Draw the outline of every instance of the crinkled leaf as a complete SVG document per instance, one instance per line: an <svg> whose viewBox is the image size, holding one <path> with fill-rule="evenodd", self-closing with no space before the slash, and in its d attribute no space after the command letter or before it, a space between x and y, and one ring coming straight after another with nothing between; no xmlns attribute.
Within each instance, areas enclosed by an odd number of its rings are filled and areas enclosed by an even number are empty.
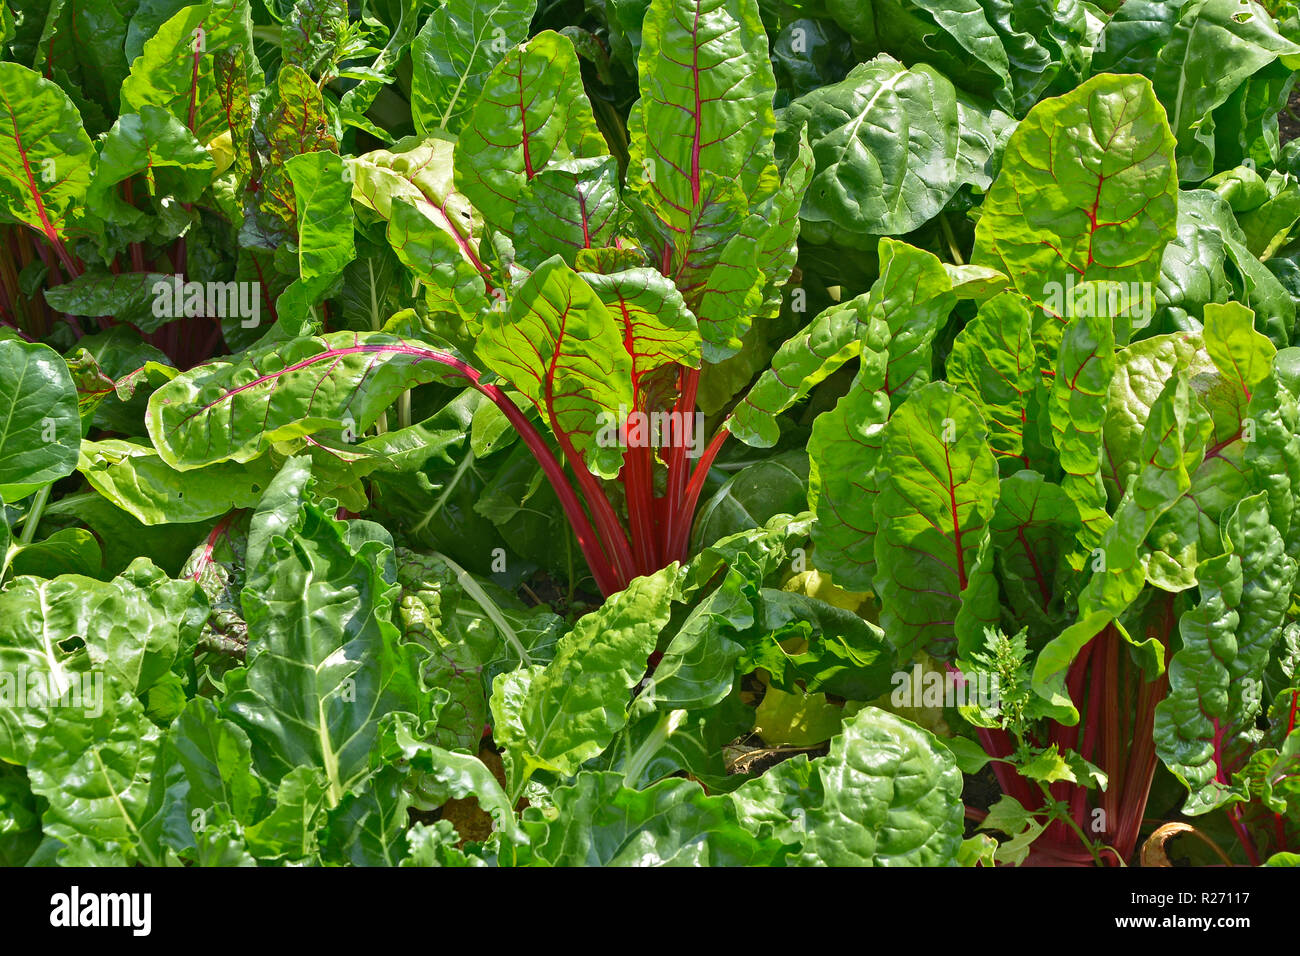
<svg viewBox="0 0 1300 956"><path fill-rule="evenodd" d="M644 673L660 631L668 621L671 591L678 567L674 564L652 576L634 579L627 589L611 597L600 609L581 618L570 633L559 641L553 662L535 672L520 695L507 695L502 682L508 675L497 678L491 703L499 741L507 750L513 793L538 768L567 776L607 747L617 732L627 724L630 691ZM504 725L514 729L503 734Z"/></svg>
<svg viewBox="0 0 1300 956"><path fill-rule="evenodd" d="M1069 278L1155 285L1164 248L1175 233L1177 185L1173 156L1174 141L1149 81L1141 77L1104 75L1092 78L1067 94L1039 103L1025 118L1008 141L1000 174L987 195L976 230L972 263L997 268L1009 277L1012 287L1042 307L1063 291ZM1050 308L1048 321L1064 321L1064 310ZM1051 364L1054 354L1043 356Z"/></svg>
<svg viewBox="0 0 1300 956"><path fill-rule="evenodd" d="M632 406L631 371L632 359L623 345L619 324L591 287L558 256L553 256L532 272L506 311L494 310L487 313L477 351L486 366L496 372L526 395L550 424L563 446L570 445L593 472L613 478L621 467L623 448L599 443L601 425Z"/></svg>
<svg viewBox="0 0 1300 956"><path fill-rule="evenodd" d="M670 778L639 791L625 787L621 773L581 773L572 785L558 788L551 794L555 806L545 811L529 810L523 824L531 839L533 860L556 866L713 866L761 865L771 863L781 847L775 840L760 840L740 825L735 807L726 796L708 796L697 782Z"/></svg>
<svg viewBox="0 0 1300 956"><path fill-rule="evenodd" d="M444 379L448 354L382 333L336 332L325 336L298 338L197 367L167 383L150 397L148 425L150 436L164 461L176 469L189 470L220 461L249 461L265 452L273 443L327 429L351 427L355 436L369 427L396 397L416 384Z"/></svg>
<svg viewBox="0 0 1300 956"><path fill-rule="evenodd" d="M837 241L859 246L868 245L871 235L910 233L938 213L961 185L957 178L959 141L957 99L952 83L924 62L907 68L886 54L854 68L843 81L811 92L791 103L782 113L779 145L806 124L816 167L801 209L804 230L812 241Z"/></svg>
<svg viewBox="0 0 1300 956"><path fill-rule="evenodd" d="M472 109L492 69L511 48L525 39L536 8L536 0L452 0L437 7L425 22L411 44L411 111L418 130L423 133L436 129L458 132Z"/></svg>
<svg viewBox="0 0 1300 956"><path fill-rule="evenodd" d="M920 649L939 656L950 656L958 644L982 640L983 627L998 620L996 584L992 575L992 555L988 552L989 527L998 495L997 463L987 441L987 429L975 405L946 383L932 383L914 392L887 423L877 474L881 489L875 503L875 519L879 529L874 545L878 569L875 585L882 601L881 626L904 660Z"/></svg>
<svg viewBox="0 0 1300 956"><path fill-rule="evenodd" d="M270 537L257 565L251 567L240 598L249 634L247 671L222 701L222 713L249 733L255 765L268 780L279 781L297 767L312 767L323 773L327 784L326 801L332 808L369 773L369 754L378 736L380 716L395 708L417 713L438 703L421 693L420 662L426 652L412 644L399 644L399 633L389 619L396 589L383 579L381 569L392 547L373 539L355 546L348 541L348 524L329 519L315 505L306 505L296 514L289 530Z"/></svg>
<svg viewBox="0 0 1300 956"><path fill-rule="evenodd" d="M582 87L578 59L570 39L548 30L509 51L490 73L457 141L455 152L455 185L494 228L509 235L524 188L553 161L601 156L608 152L591 116L591 106Z"/></svg>

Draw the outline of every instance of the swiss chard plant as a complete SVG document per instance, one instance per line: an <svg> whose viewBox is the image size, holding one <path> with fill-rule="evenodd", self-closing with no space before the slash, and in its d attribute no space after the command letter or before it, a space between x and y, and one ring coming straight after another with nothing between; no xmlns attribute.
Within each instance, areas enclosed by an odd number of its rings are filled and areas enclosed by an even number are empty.
<svg viewBox="0 0 1300 956"><path fill-rule="evenodd" d="M774 434L770 418L853 357L859 368L846 394L816 421L810 444L814 563L843 587L876 593L879 622L904 659L923 651L965 675L991 673L1026 693L1013 712L970 709L984 752L1010 802L990 822L1034 837L1031 856L1039 862L1126 862L1134 852L1158 759L1189 786L1188 814L1226 805L1247 856L1257 863L1260 851L1240 820L1249 753L1256 745L1265 671L1290 609L1296 574L1297 437L1290 419L1296 396L1290 352L1269 339L1270 322L1238 302L1207 303L1197 330L1151 335L1162 254L1178 230L1179 196L1173 137L1151 85L1141 77L1101 76L1033 109L1012 135L976 226L971 266L948 266L929 253L887 238L880 242L881 275L867 293L818 315L802 338L788 344L734 415L756 442ZM976 294L979 308L957 333L943 361L946 381L926 381L934 365L933 342L960 294ZM1275 737L1292 729L1285 691L1272 710ZM1291 845L1281 824L1264 838L1279 852Z"/></svg>
<svg viewBox="0 0 1300 956"><path fill-rule="evenodd" d="M641 96L629 120L630 152L625 183L591 115L572 41L546 30L509 52L482 78L476 102L453 115L445 106L438 127L456 138L410 138L343 163L320 151L288 162L300 216L311 216L322 248L351 241L350 200L379 225L397 258L416 275L423 308L389 319L386 331L306 336L274 333L236 359L198 366L152 393L149 434L164 462L182 470L257 459L277 442L331 429L367 430L399 396L420 382L462 380L491 401L536 457L560 503L599 588L608 595L687 553L695 509L726 430L708 440L696 405L702 377L739 353L750 326L775 318L794 263L799 211L813 163L805 142L781 169L774 156L773 78L755 5L653 4L646 17L638 66ZM449 75L425 91L431 107L453 95L460 78Z"/></svg>
<svg viewBox="0 0 1300 956"><path fill-rule="evenodd" d="M1289 104L1300 55L1300 14L1292 3L1041 0L573 0L221 0L124 3L0 0L0 863L12 865L504 866L535 865L1292 865L1300 861L1300 143Z"/></svg>

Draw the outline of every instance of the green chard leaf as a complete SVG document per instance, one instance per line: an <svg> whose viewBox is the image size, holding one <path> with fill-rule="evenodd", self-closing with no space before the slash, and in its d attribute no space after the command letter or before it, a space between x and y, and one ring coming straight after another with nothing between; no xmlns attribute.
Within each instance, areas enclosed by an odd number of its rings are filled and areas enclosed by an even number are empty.
<svg viewBox="0 0 1300 956"><path fill-rule="evenodd" d="M0 129L5 130L0 136L0 213L42 234L59 250L67 234L69 221L83 203L90 183L94 150L75 105L59 86L23 65L0 61Z"/></svg>
<svg viewBox="0 0 1300 956"><path fill-rule="evenodd" d="M1069 583L1077 572L1068 564L1068 557L1077 549L1077 536L1083 531L1076 504L1060 485L1049 482L1035 471L1023 470L1001 479L997 506L989 526L1001 590L1017 619L1026 623L1035 637L1052 638L1062 630L1068 607Z"/></svg>
<svg viewBox="0 0 1300 956"><path fill-rule="evenodd" d="M802 757L782 762L762 776L741 786L730 796L741 811L741 822L759 835L773 831L796 845L792 863L817 866L954 866L962 837L961 774L951 753L933 734L903 719L874 707L867 707L845 720L842 731L832 739L828 756L810 761Z"/></svg>
<svg viewBox="0 0 1300 956"><path fill-rule="evenodd" d="M889 397L883 388L888 356L868 348L860 353L860 369L848 393L839 400L834 408L815 419L808 447L809 455L808 504L817 517L812 529L815 567L830 574L839 586L857 590L870 589L877 573L875 543L877 528L874 508L881 488L876 477L884 438L884 428L889 416Z"/></svg>
<svg viewBox="0 0 1300 956"><path fill-rule="evenodd" d="M1046 321L1050 328L1040 333L1047 365L1055 365L1055 339L1049 324L1063 324L1068 316L1064 304L1071 281L1106 279L1120 284L1139 297L1156 285L1163 250L1175 233L1177 194L1173 138L1149 82L1142 77L1105 75L1092 78L1067 94L1039 103L1026 117L1008 140L1001 171L990 189L976 227L972 263L997 268L1011 279L1011 286L1047 312L1035 322L1036 330Z"/></svg>
<svg viewBox="0 0 1300 956"><path fill-rule="evenodd" d="M436 129L457 133L465 122L488 78L490 71L511 49L527 38L529 25L536 10L536 0L452 0L435 8L411 43L411 112L421 135Z"/></svg>
<svg viewBox="0 0 1300 956"><path fill-rule="evenodd" d="M390 403L415 384L461 376L447 362L451 354L381 333L338 332L318 337L303 337L254 349L237 356L196 367L169 382L149 396L148 432L164 463L184 471L223 461L248 462L266 452L272 444L327 429L350 429L354 437L370 427Z"/></svg>
<svg viewBox="0 0 1300 956"><path fill-rule="evenodd" d="M801 96L782 112L778 148L805 126L816 166L800 213L807 236L814 242L833 241L868 248L873 236L909 233L936 216L962 184L958 177L959 128L956 90L942 74L922 62L909 68L885 54L855 67L844 80Z"/></svg>
<svg viewBox="0 0 1300 956"><path fill-rule="evenodd" d="M192 640L204 614L194 602L194 583L173 581L145 558L138 558L122 575L107 583L78 575L65 575L46 581L28 577L18 579L0 597L4 626L0 634L0 672L7 686L8 701L0 714L0 760L26 764L38 743L51 708L88 713L112 704L105 694L143 694L166 675L182 645ZM27 681L26 705L19 702L15 680ZM114 681L117 687L105 690L104 680Z"/></svg>
<svg viewBox="0 0 1300 956"><path fill-rule="evenodd" d="M1094 548L1111 521L1106 509L1106 494L1100 473L1102 458L1102 432L1111 382L1116 366L1113 322L1108 313L1083 312L1070 319L1063 330L1049 400L1050 423L1063 474L1060 484L1075 504L1082 521L1079 544L1086 552ZM1081 567L1081 557L1073 562Z"/></svg>
<svg viewBox="0 0 1300 956"><path fill-rule="evenodd" d="M491 271L479 255L484 222L463 194L457 192L453 182L453 143L433 137L422 142L411 136L394 144L391 150L381 149L347 160L353 183L353 200L389 220L388 239L401 261L426 284L432 308L475 317L487 307L486 297L494 283Z"/></svg>
<svg viewBox="0 0 1300 956"><path fill-rule="evenodd" d="M618 442L602 443L602 426L632 407L632 358L624 347L620 326L596 292L557 255L545 261L530 275L507 310L488 311L477 351L484 364L526 395L550 424L568 457L578 455L590 471L612 479L622 465L623 449Z"/></svg>
<svg viewBox="0 0 1300 956"><path fill-rule="evenodd" d="M327 151L316 151L295 156L285 162L296 199L298 250L298 277L277 299L276 310L279 324L296 334L305 324L310 309L338 279L349 262L355 258L354 217L351 201L351 188L345 179L343 161L337 154Z"/></svg>
<svg viewBox="0 0 1300 956"><path fill-rule="evenodd" d="M442 700L424 692L420 671L427 652L417 645L403 643L389 616L398 591L382 574L393 547L379 540L353 540L349 524L328 518L317 505L306 504L294 514L289 528L271 534L250 572L240 597L248 628L248 667L241 675L231 674L220 711L249 735L255 768L270 782L279 782L296 769L310 768L324 776L326 805L333 808L368 775L370 754L379 734L379 718L395 709L429 718Z"/></svg>
<svg viewBox="0 0 1300 956"><path fill-rule="evenodd" d="M523 191L553 161L603 156L608 152L592 118L590 104L582 86L577 55L569 38L546 30L510 52L492 69L457 141L455 152L455 184L494 229L509 235Z"/></svg>
<svg viewBox="0 0 1300 956"><path fill-rule="evenodd" d="M526 185L519 202L513 226L517 262L530 269L554 254L560 254L570 266L575 265L578 250L606 247L614 241L619 213L618 164L611 156L596 156L587 158L559 160L536 173Z"/></svg>
<svg viewBox="0 0 1300 956"><path fill-rule="evenodd" d="M1153 68L1147 67L1157 92L1169 113L1169 124L1178 142L1177 167L1182 181L1199 182L1215 172L1217 111L1245 81L1280 57L1288 70L1300 65L1300 45L1282 35L1274 18L1259 3L1239 0L1196 0L1182 5L1168 35L1162 36Z"/></svg>
<svg viewBox="0 0 1300 956"><path fill-rule="evenodd" d="M637 791L624 786L622 774L584 772L571 784L552 792L554 807L544 812L526 811L523 824L531 839L532 861L555 866L715 866L763 865L773 863L782 848L774 839L760 840L739 824L736 807L728 797L707 795L698 782L669 778Z"/></svg>
<svg viewBox="0 0 1300 956"><path fill-rule="evenodd" d="M75 470L81 434L77 394L68 366L59 355L46 345L9 339L0 341L0 463L0 500L15 501Z"/></svg>
<svg viewBox="0 0 1300 956"><path fill-rule="evenodd" d="M258 459L246 465L230 462L217 464L186 474L167 465L152 446L116 439L108 439L101 442L82 442L78 469L96 491L146 525L195 522L218 517L234 509L255 506L276 470L269 458Z"/></svg>
<svg viewBox="0 0 1300 956"><path fill-rule="evenodd" d="M859 348L859 371L850 389L833 410L817 417L810 443L809 503L819 517L813 533L817 567L834 575L838 585L857 590L869 589L875 573L875 504L879 486L872 476L880 455L882 428L892 407L897 408L912 390L930 381L933 339L955 303L951 276L934 255L889 238L880 240L881 274L870 290L844 306L855 312L856 329L862 337ZM755 387L776 395L784 391L782 402L793 401L785 387L775 388L764 376ZM837 324L836 342L847 339L846 317L830 319Z"/></svg>
<svg viewBox="0 0 1300 956"><path fill-rule="evenodd" d="M877 310L870 309L867 299L859 297L845 304L832 306L817 315L805 330L782 345L773 359L771 369L764 372L733 410L727 424L732 434L753 447L767 448L775 445L780 437L776 417L806 397L813 388L842 366L860 354L863 341L869 337L865 326L872 321L880 321ZM885 336L882 330L876 337L877 341Z"/></svg>
<svg viewBox="0 0 1300 956"><path fill-rule="evenodd" d="M946 364L946 380L981 408L990 430L990 446L1005 471L1031 466L1026 434L1032 427L1029 418L1033 395L1041 379L1032 334L1031 312L1023 298L1012 293L1001 293L982 303L975 318L958 333Z"/></svg>
<svg viewBox="0 0 1300 956"><path fill-rule="evenodd" d="M678 567L674 564L652 576L634 579L627 589L611 597L602 608L583 617L557 645L554 660L546 666L499 676L495 681L491 704L497 743L506 749L512 794L517 795L524 782L538 769L564 776L576 773L582 763L603 751L627 723L630 691L643 675L661 629L668 623L671 594Z"/></svg>
<svg viewBox="0 0 1300 956"><path fill-rule="evenodd" d="M250 823L260 815L264 797L262 783L253 772L249 738L238 726L220 717L217 706L205 697L192 699L162 737L152 776L149 803L151 814L141 834L179 853L197 851L204 830L230 824Z"/></svg>
<svg viewBox="0 0 1300 956"><path fill-rule="evenodd" d="M1157 706L1154 731L1158 755L1187 787L1189 795L1183 811L1191 816L1207 812L1228 801L1233 761L1244 747L1261 707L1263 675L1290 601L1290 590L1298 563L1285 553L1282 537L1269 521L1266 495L1258 494L1240 501L1223 530L1227 552L1202 562L1197 569L1201 601L1182 615L1179 626L1181 646L1169 663L1169 696Z"/></svg>
<svg viewBox="0 0 1300 956"><path fill-rule="evenodd" d="M156 204L166 200L184 203L196 202L212 181L215 170L212 154L200 144L183 122L161 107L148 103L140 105L138 113L129 113L119 118L105 137L85 199L100 219L123 226L133 238L148 238L151 228L148 215L122 198L120 184L142 174L150 197ZM77 314L118 314L116 310L99 312L82 312ZM107 258L108 249L100 248Z"/></svg>
<svg viewBox="0 0 1300 956"><path fill-rule="evenodd" d="M1114 625L1123 637L1143 651L1142 666L1157 674L1164 668L1164 648L1155 636L1138 645L1120 625L1118 618L1138 596L1146 580L1149 554L1143 551L1143 543L1158 519L1191 488L1191 474L1202 460L1212 425L1209 415L1195 397L1184 373L1169 380L1152 406L1142 436L1138 456L1143 465L1126 490L1105 533L1089 559L1094 572L1079 597L1078 620L1045 646L1039 653L1032 676L1035 691L1050 701L1060 719L1077 720L1077 714L1065 690L1065 674L1078 652L1107 625Z"/></svg>
<svg viewBox="0 0 1300 956"><path fill-rule="evenodd" d="M982 644L984 628L998 621L998 602L989 526L999 493L997 462L987 442L987 428L975 405L946 383L932 383L916 390L887 423L877 474L881 490L875 502L877 576L874 583L882 601L881 626L904 660L920 650L950 659L957 650Z"/></svg>
<svg viewBox="0 0 1300 956"><path fill-rule="evenodd" d="M771 140L776 125L771 103L775 85L757 0L691 0L687 4L655 0L646 12L638 64L640 96L629 117L630 152L626 200L649 257L684 293L688 307L699 317L706 361L719 362L741 351L741 336L769 301L768 281L783 282L785 250L793 237L789 206L801 192L802 175L794 163L787 174L787 193L778 199L781 183ZM764 264L774 269L770 278L759 273Z"/></svg>
<svg viewBox="0 0 1300 956"><path fill-rule="evenodd" d="M122 113L138 113L146 105L160 107L187 127L200 144L205 146L221 134L232 130L220 93L219 54L241 51L254 63L251 12L246 0L211 0L197 5L183 7L163 23L144 44L121 88Z"/></svg>

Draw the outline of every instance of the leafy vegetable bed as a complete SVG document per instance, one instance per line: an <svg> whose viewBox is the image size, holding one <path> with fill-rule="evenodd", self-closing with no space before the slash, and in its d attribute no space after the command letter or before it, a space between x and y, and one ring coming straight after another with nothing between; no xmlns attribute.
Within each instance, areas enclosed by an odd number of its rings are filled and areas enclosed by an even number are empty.
<svg viewBox="0 0 1300 956"><path fill-rule="evenodd" d="M1300 329L1300 146L1278 136L1300 58L1300 10L1290 2L1059 0L249 0L1 0L0 37L0 862L9 865L1127 865L1300 863Z"/></svg>

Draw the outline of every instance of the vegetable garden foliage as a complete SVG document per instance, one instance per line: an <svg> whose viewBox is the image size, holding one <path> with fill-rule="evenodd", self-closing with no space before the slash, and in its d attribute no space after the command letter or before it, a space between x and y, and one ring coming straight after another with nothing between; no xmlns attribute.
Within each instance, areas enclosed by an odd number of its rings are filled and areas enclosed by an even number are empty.
<svg viewBox="0 0 1300 956"><path fill-rule="evenodd" d="M1300 858L1300 349L1300 151L1278 129L1300 60L1300 10L1290 2L1014 0L564 0L317 0L106 3L0 0L0 858L6 865L1125 865L1160 821L1189 820L1216 852L1191 861L1288 865Z"/></svg>

